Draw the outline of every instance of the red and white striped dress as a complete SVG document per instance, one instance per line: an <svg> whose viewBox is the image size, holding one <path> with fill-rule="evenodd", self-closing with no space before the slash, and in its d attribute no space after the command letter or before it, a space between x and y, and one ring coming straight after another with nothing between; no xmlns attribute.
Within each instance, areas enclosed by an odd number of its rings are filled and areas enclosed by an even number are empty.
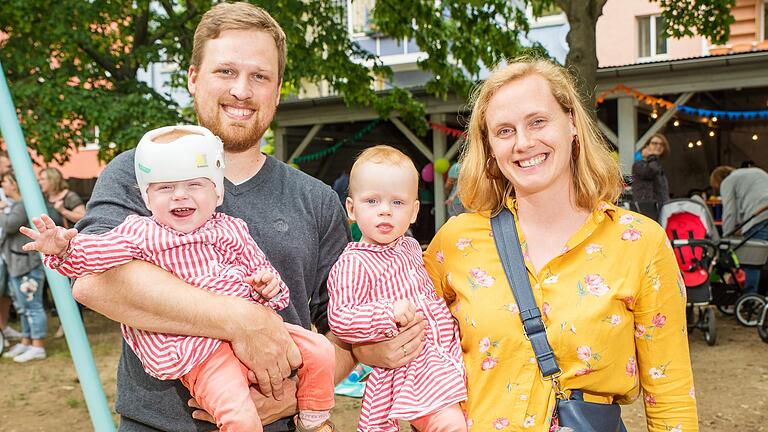
<svg viewBox="0 0 768 432"><path fill-rule="evenodd" d="M411 420L426 415L467 399L465 376L457 326L443 299L437 297L434 287L425 269L420 246L414 238L402 237L392 244L385 246L354 242L348 245L330 272L328 282L329 297L328 320L333 333L345 342L354 343L381 341L395 337L399 331L394 319L393 302L402 299L409 299L424 316L427 326L424 348L418 357L405 366L396 369L374 368L366 384L358 431L399 431L396 419Z"/></svg>
<svg viewBox="0 0 768 432"><path fill-rule="evenodd" d="M221 213L214 213L212 217L195 231L184 234L161 224L153 218L134 215L128 216L123 223L106 233L95 235L78 234L70 243L67 256L64 261L54 256L45 256L45 264L68 277L77 278L90 274L102 272L135 259L151 262L168 271L192 285L217 294L247 298L275 309L283 309L289 302L289 289L250 235L245 221ZM121 324L122 334L141 362L148 374L163 380L178 379L200 364L218 348L222 341L205 337L187 336L151 332L133 328ZM269 271L279 279L280 293L268 301L260 297L244 279L259 270Z"/></svg>

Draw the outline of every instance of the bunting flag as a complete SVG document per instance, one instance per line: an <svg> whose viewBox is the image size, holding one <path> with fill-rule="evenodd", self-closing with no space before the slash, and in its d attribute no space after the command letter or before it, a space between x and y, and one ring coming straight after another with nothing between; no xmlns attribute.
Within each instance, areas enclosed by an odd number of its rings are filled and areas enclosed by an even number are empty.
<svg viewBox="0 0 768 432"><path fill-rule="evenodd" d="M301 155L294 158L291 162L295 164L318 159L329 155L339 150L342 146L356 142L369 133L381 120L377 118L369 123L350 137L348 137L338 142L332 146L313 153Z"/></svg>
<svg viewBox="0 0 768 432"><path fill-rule="evenodd" d="M697 108L684 105L677 105L677 109L682 112L693 116L710 117L715 117L733 120L761 120L768 119L768 110L740 111L718 110ZM676 106L673 102L661 98L648 95L626 86L622 84L620 84L605 92L602 92L596 99L596 105L604 102L606 96L615 93L622 92L634 97L636 99L654 107L660 106L666 109L670 109Z"/></svg>
<svg viewBox="0 0 768 432"><path fill-rule="evenodd" d="M430 127L434 130L438 131L446 135L452 136L456 138L462 137L465 133L464 131L457 129L452 128L445 125L431 122L429 122Z"/></svg>

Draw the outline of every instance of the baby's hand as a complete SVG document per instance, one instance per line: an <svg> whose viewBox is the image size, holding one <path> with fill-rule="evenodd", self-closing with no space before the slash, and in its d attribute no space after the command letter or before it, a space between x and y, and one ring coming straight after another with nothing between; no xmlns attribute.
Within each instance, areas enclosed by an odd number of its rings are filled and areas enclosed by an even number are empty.
<svg viewBox="0 0 768 432"><path fill-rule="evenodd" d="M414 304L410 301L406 299L395 301L393 305L394 313L394 318L396 323L399 327L403 327L412 321L415 317L416 312L416 308Z"/></svg>
<svg viewBox="0 0 768 432"><path fill-rule="evenodd" d="M267 300L271 299L277 295L280 291L278 280L273 273L261 270L257 272L253 275L246 278L246 282L252 285L254 291Z"/></svg>
<svg viewBox="0 0 768 432"><path fill-rule="evenodd" d="M22 246L24 251L37 251L47 255L54 255L63 258L69 246L70 241L77 235L77 229L66 229L56 225L49 216L44 214L39 218L33 218L32 221L37 230L22 226L19 231L34 241Z"/></svg>

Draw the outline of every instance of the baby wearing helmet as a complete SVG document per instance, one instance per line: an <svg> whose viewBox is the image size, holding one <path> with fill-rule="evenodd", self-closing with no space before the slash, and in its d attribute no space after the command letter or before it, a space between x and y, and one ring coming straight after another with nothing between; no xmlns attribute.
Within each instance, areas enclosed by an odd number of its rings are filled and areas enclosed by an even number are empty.
<svg viewBox="0 0 768 432"><path fill-rule="evenodd" d="M132 215L111 231L97 235L86 235L58 226L46 215L32 220L38 231L27 228L21 231L34 240L23 247L28 251L34 250L45 254L45 265L68 277L75 278L104 271L136 259L147 261L159 266L190 284L217 294L242 297L275 309L283 309L289 303L289 291L278 273L252 238L244 221L215 211L224 199L224 155L222 142L206 128L198 126L168 126L146 133L135 150L135 174L144 202L152 213L151 217ZM121 324L123 336L150 375L162 380L180 379L200 405L214 416L220 431L263 431L256 407L250 396L248 370L237 358L228 342L204 337L175 335L145 331ZM333 425L327 420L334 401L334 347L326 337L286 322L287 330L301 352L303 363L297 374L299 380L297 396L299 410L298 431L333 431Z"/></svg>

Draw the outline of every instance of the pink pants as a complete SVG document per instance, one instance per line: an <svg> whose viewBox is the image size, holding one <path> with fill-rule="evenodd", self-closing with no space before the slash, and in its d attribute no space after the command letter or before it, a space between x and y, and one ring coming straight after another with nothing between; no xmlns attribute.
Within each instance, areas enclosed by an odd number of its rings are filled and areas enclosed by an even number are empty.
<svg viewBox="0 0 768 432"><path fill-rule="evenodd" d="M465 432L468 430L466 420L462 410L458 404L454 404L434 413L429 414L410 421L410 424L420 432Z"/></svg>
<svg viewBox="0 0 768 432"><path fill-rule="evenodd" d="M222 342L219 348L207 359L180 379L201 406L214 417L221 432L262 432L263 428L255 405L250 396L250 384L247 377L248 370L235 356L229 343ZM335 351L332 343L324 336L294 325L285 323L286 328L301 352L303 364L297 371L298 381L297 397L299 410L325 411L334 407L334 383Z"/></svg>

